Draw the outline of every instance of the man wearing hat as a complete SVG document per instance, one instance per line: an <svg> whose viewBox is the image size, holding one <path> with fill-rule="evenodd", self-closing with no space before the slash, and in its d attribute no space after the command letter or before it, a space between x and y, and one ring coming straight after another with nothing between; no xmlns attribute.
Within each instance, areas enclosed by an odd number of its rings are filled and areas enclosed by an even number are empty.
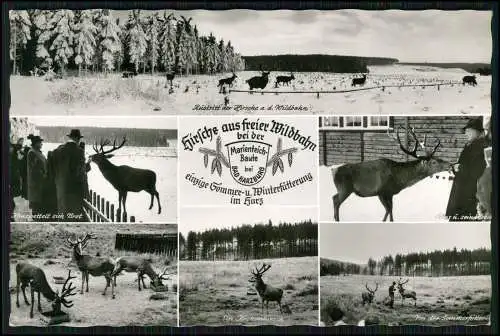
<svg viewBox="0 0 500 336"><path fill-rule="evenodd" d="M477 200L476 196L477 186L477 182L483 173L486 166L484 155L484 148L488 146L484 134L482 118L476 118L468 121L463 130L467 138L467 142L459 157L458 161L452 167L454 175L454 179L446 211L446 215L450 221L468 221L473 220L477 213Z"/></svg>
<svg viewBox="0 0 500 336"><path fill-rule="evenodd" d="M79 144L83 137L78 129L72 129L69 134L65 135L69 138L66 143L59 146L48 155L48 162L49 177L52 181L55 187L57 202L57 213L61 221L87 221L83 208L84 203L83 201L87 192L86 185L88 167L85 163L84 151Z"/></svg>
<svg viewBox="0 0 500 336"><path fill-rule="evenodd" d="M33 221L43 221L47 218L42 217L38 218L37 215L46 215L45 203L46 193L47 162L46 158L41 151L43 139L39 136L35 136L31 134L27 137L31 142L31 147L27 154L27 198L29 202L29 206L34 216Z"/></svg>

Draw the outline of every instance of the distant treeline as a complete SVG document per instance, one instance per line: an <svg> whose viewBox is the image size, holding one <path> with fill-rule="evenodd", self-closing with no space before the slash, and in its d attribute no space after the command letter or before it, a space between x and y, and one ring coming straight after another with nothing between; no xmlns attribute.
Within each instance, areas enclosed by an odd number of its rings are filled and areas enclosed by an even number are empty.
<svg viewBox="0 0 500 336"><path fill-rule="evenodd" d="M414 253L403 255L397 254L393 257L392 255L388 255L377 261L371 258L368 261L366 265L361 265L322 258L320 261L320 275L358 274L373 275L387 275L402 276L406 275L419 276L455 276L478 275L486 275L490 274L491 250L483 248L472 250L463 249L459 251L455 248L452 250L436 251L425 253Z"/></svg>
<svg viewBox="0 0 500 336"><path fill-rule="evenodd" d="M171 142L175 142L177 138L177 130L173 129L145 129L123 128L110 128L88 127L74 127L79 129L84 137L82 140L89 146L103 139L108 139L112 141L116 138L118 144L125 135L127 139L126 146L149 147L162 147L170 146ZM39 126L40 135L45 142L56 143L61 143L67 141L66 133L67 135L73 127L45 126Z"/></svg>
<svg viewBox="0 0 500 336"><path fill-rule="evenodd" d="M247 260L269 258L279 258L317 256L318 252L318 246L317 242L318 232L318 225L309 220L297 223L282 223L273 226L270 220L268 224L246 225L229 229L212 229L197 233L192 231L188 232L186 240L181 234L180 241L186 243L185 255L180 257L190 260Z"/></svg>
<svg viewBox="0 0 500 336"><path fill-rule="evenodd" d="M250 71L258 71L260 70L269 71L323 72L346 73L368 73L367 66L374 65L389 65L397 62L397 59L387 58L365 57L330 55L322 55L314 54L312 55L276 55L254 56L243 56L245 63L245 70Z"/></svg>
<svg viewBox="0 0 500 336"><path fill-rule="evenodd" d="M481 63L406 63L402 62L397 64L403 65L420 66L428 66L444 68L459 68L464 70L470 73L478 73L482 75L491 75L491 64Z"/></svg>

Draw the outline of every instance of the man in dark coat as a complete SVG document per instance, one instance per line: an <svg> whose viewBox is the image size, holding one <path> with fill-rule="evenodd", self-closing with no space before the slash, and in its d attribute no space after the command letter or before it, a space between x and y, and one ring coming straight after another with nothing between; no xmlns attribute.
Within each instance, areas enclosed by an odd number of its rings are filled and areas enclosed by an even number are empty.
<svg viewBox="0 0 500 336"><path fill-rule="evenodd" d="M484 131L483 124L481 119L470 119L463 129L468 139L468 141L461 153L458 162L451 167L455 175L446 211L446 215L450 221L468 221L473 220L477 213L477 200L476 196L477 186L477 182L483 173L486 166L484 155L484 149L487 145L486 138L482 136Z"/></svg>
<svg viewBox="0 0 500 336"><path fill-rule="evenodd" d="M46 189L47 167L46 158L41 151L43 140L40 136L31 136L30 138L32 147L27 156L27 195L30 207L34 216L34 221L45 221L45 216L47 213L45 208L46 194Z"/></svg>
<svg viewBox="0 0 500 336"><path fill-rule="evenodd" d="M84 198L86 195L86 177L87 167L85 160L84 152L79 144L82 137L79 129L73 129L68 135L69 141L53 150L49 157L48 169L50 170L49 175L55 185L57 201L57 210L60 221L88 221L83 209L84 203Z"/></svg>
<svg viewBox="0 0 500 336"><path fill-rule="evenodd" d="M391 308L395 308L393 307L394 303L394 297L396 289L395 290L396 284L396 282L393 282L391 286L389 288L389 293L390 301L389 305Z"/></svg>

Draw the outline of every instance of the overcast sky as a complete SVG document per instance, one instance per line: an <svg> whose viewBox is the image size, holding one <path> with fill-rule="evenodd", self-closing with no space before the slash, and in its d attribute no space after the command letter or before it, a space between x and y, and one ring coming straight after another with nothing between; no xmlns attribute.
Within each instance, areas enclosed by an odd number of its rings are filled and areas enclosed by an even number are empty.
<svg viewBox="0 0 500 336"><path fill-rule="evenodd" d="M311 219L313 222L317 222L317 207L271 207L258 208L254 206L242 206L240 207L226 207L222 208L216 207L195 208L187 207L181 208L179 230L186 239L188 231L201 232L208 229L217 228L221 229L226 228L237 227L246 224L254 225L260 223L267 224L270 219L275 226L282 222L293 223Z"/></svg>
<svg viewBox="0 0 500 336"><path fill-rule="evenodd" d="M159 129L177 129L177 117L168 117L148 116L147 118L143 117L118 116L106 117L84 116L32 116L28 117L28 121L33 123L38 126L55 126L78 127L92 127L125 128L136 128Z"/></svg>
<svg viewBox="0 0 500 336"><path fill-rule="evenodd" d="M320 224L320 256L337 260L365 264L370 256L377 260L386 255L400 253L425 252L430 251L456 248L460 249L491 248L490 223L436 223L414 224L389 223L377 224L336 224Z"/></svg>
<svg viewBox="0 0 500 336"><path fill-rule="evenodd" d="M236 51L244 55L295 54L320 54L389 57L396 58L403 62L490 62L492 51L491 24L492 11L441 11L437 10L415 11L404 11L398 10L376 11L348 10L322 11L315 10L299 11L284 10L268 11L237 10L219 11L193 10L195 11L171 11L177 16L193 17L192 24L196 24L202 34L207 35L211 32L219 39L230 40L235 47ZM125 20L128 14L122 10L114 14ZM142 11L144 15L151 11Z"/></svg>

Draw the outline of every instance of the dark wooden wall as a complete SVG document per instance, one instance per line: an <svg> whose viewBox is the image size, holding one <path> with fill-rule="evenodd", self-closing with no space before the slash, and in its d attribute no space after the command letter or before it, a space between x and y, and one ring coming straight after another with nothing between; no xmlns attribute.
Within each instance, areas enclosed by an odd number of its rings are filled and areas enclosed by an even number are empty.
<svg viewBox="0 0 500 336"><path fill-rule="evenodd" d="M401 151L397 142L387 136L387 131L365 129L361 130L320 130L319 141L320 165L332 166L347 163L352 163L381 158L387 158L399 161L413 160ZM465 136L462 129L471 117L453 116L413 116L411 117L393 117L394 131L400 126L407 127L413 127L420 141L423 141L424 134L427 134L427 147L432 148L437 136L441 140L441 145L435 156L450 162L456 161L466 142ZM403 144L407 142L405 133L401 131L401 139ZM413 139L409 137L409 147L413 147Z"/></svg>
<svg viewBox="0 0 500 336"><path fill-rule="evenodd" d="M134 234L117 233L115 240L115 250L133 251L139 253L148 253L172 256L177 255L177 234L144 234L140 233Z"/></svg>

